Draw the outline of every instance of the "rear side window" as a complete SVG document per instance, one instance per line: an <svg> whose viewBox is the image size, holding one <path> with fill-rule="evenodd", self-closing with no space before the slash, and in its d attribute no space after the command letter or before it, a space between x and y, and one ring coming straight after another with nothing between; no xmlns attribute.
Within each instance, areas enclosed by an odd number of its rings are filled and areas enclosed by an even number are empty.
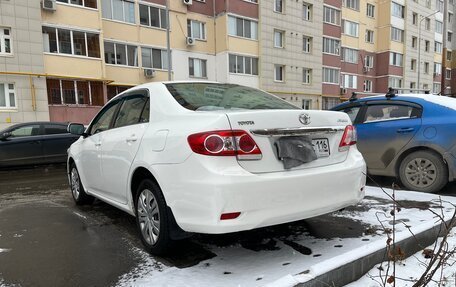
<svg viewBox="0 0 456 287"><path fill-rule="evenodd" d="M171 84L165 84L171 94L178 103L189 110L200 111L222 110L235 109L299 109L299 108L277 97L257 89L231 84L197 83L175 83Z"/></svg>
<svg viewBox="0 0 456 287"><path fill-rule="evenodd" d="M418 109L413 107L402 105L371 105L367 107L364 123L377 122L381 121L396 120L414 118L418 118L420 113Z"/></svg>
<svg viewBox="0 0 456 287"><path fill-rule="evenodd" d="M142 112L147 102L147 97L141 95L135 96L127 97L124 101L120 109L115 122L114 127L121 127L136 124L140 122Z"/></svg>
<svg viewBox="0 0 456 287"><path fill-rule="evenodd" d="M360 106L355 106L351 107L348 107L342 110L339 110L345 112L349 117L352 123L354 123L357 116L360 110Z"/></svg>
<svg viewBox="0 0 456 287"><path fill-rule="evenodd" d="M45 135L58 134L63 134L67 133L67 128L66 126L50 124L46 124L45 127Z"/></svg>

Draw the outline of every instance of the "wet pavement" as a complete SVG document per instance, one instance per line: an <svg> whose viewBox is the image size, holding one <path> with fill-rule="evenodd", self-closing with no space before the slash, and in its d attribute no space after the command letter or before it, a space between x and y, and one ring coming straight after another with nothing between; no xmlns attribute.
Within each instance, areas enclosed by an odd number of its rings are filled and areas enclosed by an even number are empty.
<svg viewBox="0 0 456 287"><path fill-rule="evenodd" d="M255 230L224 235L198 235L178 243L172 253L164 258L145 256L137 232L134 218L127 214L98 200L93 205L80 207L73 203L67 184L65 165L52 165L24 169L0 170L0 286L99 286L116 285L125 274L131 273L142 264L152 261L155 266L145 265L155 269L172 267L183 268L194 266L203 261L218 256L211 251L214 247L221 248L236 246L255 252L276 250L285 245L304 255L312 254L311 246L305 246L292 239L304 235L324 239L356 237L376 232L375 227L350 218L338 218L336 222L333 216L327 215L303 221ZM441 195L456 195L456 184L449 184ZM385 186L390 186L392 182L388 179L380 178L374 180Z"/></svg>

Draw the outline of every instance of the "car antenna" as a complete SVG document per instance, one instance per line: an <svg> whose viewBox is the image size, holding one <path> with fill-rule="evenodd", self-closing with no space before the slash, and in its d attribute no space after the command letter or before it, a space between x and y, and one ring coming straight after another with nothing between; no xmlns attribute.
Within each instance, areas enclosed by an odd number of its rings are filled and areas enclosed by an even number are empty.
<svg viewBox="0 0 456 287"><path fill-rule="evenodd" d="M350 103L351 102L358 100L357 95L357 93L356 92L352 92L352 94L350 98L349 99Z"/></svg>
<svg viewBox="0 0 456 287"><path fill-rule="evenodd" d="M396 92L391 86L390 88L389 86L388 91L385 96L388 99L390 99L396 96L396 95L395 91Z"/></svg>

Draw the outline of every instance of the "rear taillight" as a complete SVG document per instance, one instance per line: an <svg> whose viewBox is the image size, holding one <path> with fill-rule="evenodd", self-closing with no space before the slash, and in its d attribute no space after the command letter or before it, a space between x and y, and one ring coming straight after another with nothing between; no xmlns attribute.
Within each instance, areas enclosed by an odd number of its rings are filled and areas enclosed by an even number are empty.
<svg viewBox="0 0 456 287"><path fill-rule="evenodd" d="M236 156L241 160L250 160L261 159L262 155L261 151L256 144L252 137L243 130L223 130L221 131L213 131L193 134L188 137L188 142L191 148L195 153L212 156Z"/></svg>
<svg viewBox="0 0 456 287"><path fill-rule="evenodd" d="M346 126L341 140L339 146L339 151L344 151L348 150L350 146L356 144L357 140L356 128L354 126L350 125L349 125L347 126Z"/></svg>

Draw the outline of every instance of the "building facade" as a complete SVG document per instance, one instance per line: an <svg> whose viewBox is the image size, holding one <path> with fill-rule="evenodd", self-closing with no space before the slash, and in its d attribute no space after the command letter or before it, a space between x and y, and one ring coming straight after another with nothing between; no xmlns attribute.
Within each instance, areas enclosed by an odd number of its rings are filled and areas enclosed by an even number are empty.
<svg viewBox="0 0 456 287"><path fill-rule="evenodd" d="M43 47L41 32L41 11L39 1L8 1L0 0L0 130L12 124L29 121L49 120L49 116L46 92L46 81L44 76Z"/></svg>

